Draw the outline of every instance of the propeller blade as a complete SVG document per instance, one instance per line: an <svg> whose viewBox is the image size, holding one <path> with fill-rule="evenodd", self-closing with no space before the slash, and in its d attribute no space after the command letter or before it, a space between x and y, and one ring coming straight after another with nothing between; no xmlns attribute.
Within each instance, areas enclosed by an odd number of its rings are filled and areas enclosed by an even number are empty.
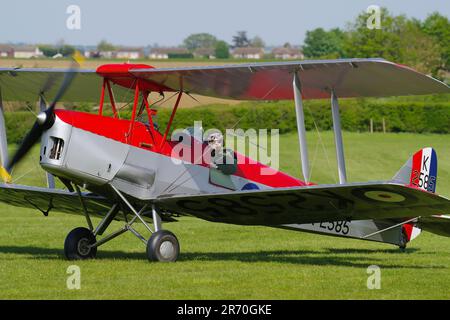
<svg viewBox="0 0 450 320"><path fill-rule="evenodd" d="M40 124L36 121L33 126L32 128L24 139L22 143L8 164L6 168L8 172L11 172L11 170L28 152L33 146L40 138L44 130Z"/></svg>
<svg viewBox="0 0 450 320"><path fill-rule="evenodd" d="M38 142L44 131L48 129L53 125L55 118L54 110L57 103L62 97L66 91L69 87L76 74L72 69L65 73L63 82L50 106L46 110L41 112L38 116L37 119L32 128L25 138L6 168L8 172L26 155L36 142Z"/></svg>

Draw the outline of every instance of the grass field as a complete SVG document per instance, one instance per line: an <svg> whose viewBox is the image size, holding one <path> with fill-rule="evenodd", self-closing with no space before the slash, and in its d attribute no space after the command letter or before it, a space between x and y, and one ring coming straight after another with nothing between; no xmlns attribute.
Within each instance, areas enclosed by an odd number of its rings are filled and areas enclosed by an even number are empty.
<svg viewBox="0 0 450 320"><path fill-rule="evenodd" d="M450 239L441 237L425 232L411 244L405 253L390 245L315 235L263 227L246 227L211 223L188 217L181 218L179 223L165 224L166 228L174 232L180 241L181 251L179 261L173 264L149 263L146 259L144 246L134 236L127 234L100 247L97 260L69 262L64 260L62 248L66 234L74 227L86 225L83 217L52 213L46 218L39 212L0 205L0 298L51 299L61 298L68 299L280 299L450 299ZM437 151L439 162L437 192L448 197L450 193L450 135L378 134L343 133L349 181L383 180L391 178L413 152L425 146L433 146ZM317 134L308 132L312 170L312 180L321 183L335 183L336 175L333 136L329 131L321 134L322 146ZM300 176L297 141L295 133L280 137L280 168L291 174ZM38 148L13 174L18 183L44 184L43 173L37 169L20 178L30 168L36 168L37 152ZM66 286L67 266L77 264L81 269L81 290L68 290ZM370 264L381 267L381 290L367 290L367 268Z"/></svg>

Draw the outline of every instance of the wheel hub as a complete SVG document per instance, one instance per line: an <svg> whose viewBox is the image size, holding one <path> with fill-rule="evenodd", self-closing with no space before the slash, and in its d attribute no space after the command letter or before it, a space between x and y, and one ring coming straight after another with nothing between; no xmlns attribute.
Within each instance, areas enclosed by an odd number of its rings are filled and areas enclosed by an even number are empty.
<svg viewBox="0 0 450 320"><path fill-rule="evenodd" d="M160 253L165 259L169 259L174 256L175 250L173 243L170 241L165 241L161 243L160 249Z"/></svg>
<svg viewBox="0 0 450 320"><path fill-rule="evenodd" d="M81 255L85 255L84 256L89 254L90 250L89 244L89 240L87 238L83 238L79 240L78 245L78 250Z"/></svg>

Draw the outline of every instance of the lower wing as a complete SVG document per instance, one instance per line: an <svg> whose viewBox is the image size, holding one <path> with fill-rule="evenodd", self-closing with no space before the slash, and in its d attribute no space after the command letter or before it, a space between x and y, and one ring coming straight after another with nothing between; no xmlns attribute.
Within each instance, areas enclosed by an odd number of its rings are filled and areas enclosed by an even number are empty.
<svg viewBox="0 0 450 320"><path fill-rule="evenodd" d="M450 214L450 200L432 193L389 182L378 182L376 183L358 183L339 185L329 185L263 190L252 190L219 194L181 195L161 197L150 201L157 204L159 208L170 213L187 214L211 221L245 225L261 225L278 226L284 224L296 224L348 220L391 219L402 219L420 217L418 226L433 233L450 236L450 218L444 215ZM44 213L51 210L74 214L83 214L81 203L77 194L63 190L8 184L0 184L0 201L14 206L38 209ZM103 217L113 204L112 200L88 193L82 193L83 203L91 216Z"/></svg>
<svg viewBox="0 0 450 320"><path fill-rule="evenodd" d="M357 183L337 185L324 185L264 190L253 190L219 194L184 195L166 196L158 198L154 201L160 208L169 212L181 214L187 214L211 221L245 225L267 225L272 226L286 224L295 224L329 221L409 218L450 214L450 200L432 193L390 182L375 182L373 183Z"/></svg>
<svg viewBox="0 0 450 320"><path fill-rule="evenodd" d="M66 213L79 214L83 214L80 198L77 193L58 189L53 189L11 184L0 184L0 202L19 207L34 208L46 213L52 210ZM109 210L112 205L111 201L103 197L87 193L82 193L82 198L86 208L90 215L101 217Z"/></svg>

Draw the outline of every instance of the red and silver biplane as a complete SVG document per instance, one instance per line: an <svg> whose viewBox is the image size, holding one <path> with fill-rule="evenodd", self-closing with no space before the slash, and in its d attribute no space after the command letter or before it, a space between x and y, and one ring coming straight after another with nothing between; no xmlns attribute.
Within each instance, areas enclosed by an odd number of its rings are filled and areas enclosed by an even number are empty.
<svg viewBox="0 0 450 320"><path fill-rule="evenodd" d="M1 101L40 101L41 113L13 157L8 160L5 128L2 115L0 119L0 150L4 176L18 163L34 144L40 140L40 164L48 174L48 188L20 185L9 183L0 184L0 201L16 206L36 208L46 214L51 210L85 215L88 228L80 227L71 231L65 240L64 251L67 259L82 259L95 257L99 246L127 231L131 232L146 244L148 258L152 261L175 261L179 254L179 243L174 234L162 228L161 221L175 221L177 215L190 215L210 221L243 225L259 225L390 243L404 248L422 229L450 237L450 201L434 193L437 180L437 158L433 148L425 148L414 154L390 181L347 183L340 123L338 98L361 97L375 97L445 93L450 91L446 84L406 67L380 59L341 59L334 60L243 64L235 65L161 69L142 64L107 64L92 70L73 68L68 70L50 69L3 68L0 72ZM213 166L203 161L174 161L173 149L180 143L192 148L196 145L206 146L207 142L188 134L180 141L172 141L168 136L183 93L246 100L272 100L291 99L295 101L303 181L255 161L237 161L231 165ZM340 184L316 185L309 181L309 165L302 100L319 99L330 98ZM154 122L155 111L147 99L152 92L173 92L177 97L167 126L161 133ZM54 108L58 101L99 102L98 115ZM120 119L117 105L127 93L134 94L131 119ZM124 221L123 227L107 235L103 235L113 220ZM134 228L135 222L141 222L152 235L147 239ZM67 189L55 189L55 176L63 182ZM104 110L105 98L109 99L112 110L108 113ZM94 216L102 219L95 228L90 220ZM140 121L142 115L148 115L147 121ZM236 153L235 158L246 157Z"/></svg>

